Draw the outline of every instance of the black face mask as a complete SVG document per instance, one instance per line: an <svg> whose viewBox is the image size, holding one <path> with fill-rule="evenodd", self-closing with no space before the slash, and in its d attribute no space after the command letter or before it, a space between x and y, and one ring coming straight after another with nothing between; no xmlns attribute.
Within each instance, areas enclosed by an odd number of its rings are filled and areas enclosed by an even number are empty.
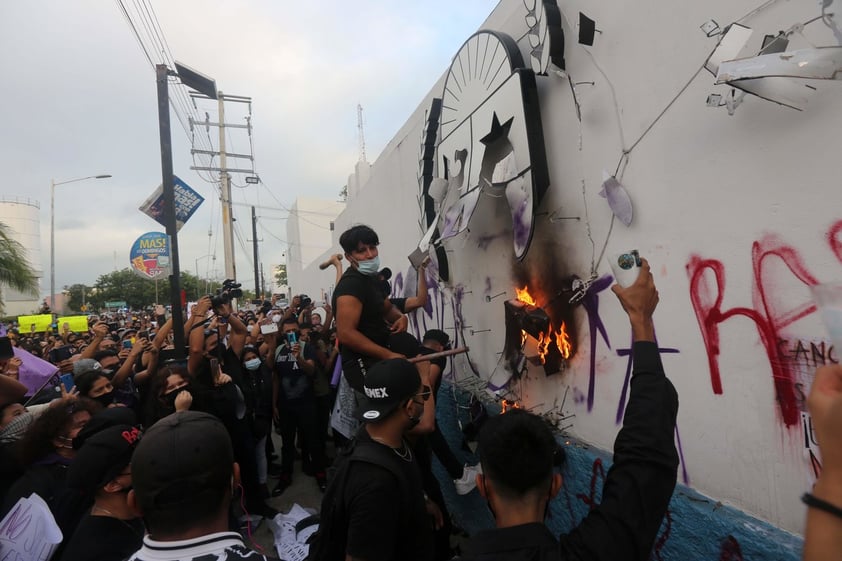
<svg viewBox="0 0 842 561"><path fill-rule="evenodd" d="M184 386L175 390L170 393L163 396L164 402L171 408L175 409L175 401L177 397L181 392L185 391L191 392L191 386L192 385L188 384Z"/></svg>
<svg viewBox="0 0 842 561"><path fill-rule="evenodd" d="M92 399L106 408L114 402L114 396L113 392L106 393Z"/></svg>

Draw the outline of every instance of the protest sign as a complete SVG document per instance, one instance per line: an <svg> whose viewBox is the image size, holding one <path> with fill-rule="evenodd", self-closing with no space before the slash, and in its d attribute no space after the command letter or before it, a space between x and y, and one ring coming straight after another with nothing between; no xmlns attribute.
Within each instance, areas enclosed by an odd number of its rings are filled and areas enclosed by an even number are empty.
<svg viewBox="0 0 842 561"><path fill-rule="evenodd" d="M70 331L78 333L83 333L88 331L88 320L87 316L67 316L63 317L59 317L56 321L56 324L60 332L64 330L64 325L67 324Z"/></svg>
<svg viewBox="0 0 842 561"><path fill-rule="evenodd" d="M14 347L14 353L15 357L20 359L22 363L19 370L19 381L27 387L27 391L26 396L34 395L44 384L48 380L58 371L57 367L49 362L37 357L18 347Z"/></svg>
<svg viewBox="0 0 842 561"><path fill-rule="evenodd" d="M30 497L23 497L16 503L0 523L0 556L4 559L19 561L48 561L64 538L46 502L34 492Z"/></svg>
<svg viewBox="0 0 842 561"><path fill-rule="evenodd" d="M36 315L18 316L19 332L23 335L33 331L32 326L35 327L34 332L44 332L49 328L52 323L52 314L42 314Z"/></svg>

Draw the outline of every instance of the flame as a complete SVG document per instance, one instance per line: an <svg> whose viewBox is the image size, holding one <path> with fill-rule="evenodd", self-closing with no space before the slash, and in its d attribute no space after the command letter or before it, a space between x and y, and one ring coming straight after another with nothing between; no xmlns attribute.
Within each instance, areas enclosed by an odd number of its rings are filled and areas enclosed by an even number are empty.
<svg viewBox="0 0 842 561"><path fill-rule="evenodd" d="M520 404L516 401L510 401L506 399L501 399L501 414L503 414L510 410L517 409L521 408Z"/></svg>
<svg viewBox="0 0 842 561"><path fill-rule="evenodd" d="M537 345L536 349L538 353L541 364L545 364L546 360L545 358L550 340L550 336L542 332L539 337L537 341Z"/></svg>
<svg viewBox="0 0 842 561"><path fill-rule="evenodd" d="M566 325L563 321L555 335L556 344L564 359L568 359L572 352L572 343L566 329Z"/></svg>
<svg viewBox="0 0 842 561"><path fill-rule="evenodd" d="M516 293L516 298L520 301L530 305L537 306L537 303L528 291L528 287L524 285L523 289L515 289Z"/></svg>

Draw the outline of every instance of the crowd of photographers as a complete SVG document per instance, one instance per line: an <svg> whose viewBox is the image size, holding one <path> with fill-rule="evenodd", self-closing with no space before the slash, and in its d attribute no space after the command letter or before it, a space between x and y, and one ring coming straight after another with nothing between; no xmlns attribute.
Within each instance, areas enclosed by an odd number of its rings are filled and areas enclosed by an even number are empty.
<svg viewBox="0 0 842 561"><path fill-rule="evenodd" d="M231 299L241 296L238 285L229 282L219 294L202 298L189 309L185 327L188 356L177 357L172 344L172 322L161 305L154 312L122 313L91 316L87 332L73 332L66 324L41 333L13 323L0 338L0 463L0 520L22 499L37 493L48 505L65 538L53 559L95 558L89 549L80 557L73 536L90 548L111 548L108 558L124 558L142 545L143 525L126 503L127 491L132 488L130 458L143 429L179 410L209 413L220 422L228 434L239 470L238 508L231 513L230 525L244 524L255 515L273 517L277 512L265 500L283 493L292 481L293 462L300 453L304 472L314 478L313 484L325 490L327 459L325 450L332 399L330 381L337 355L330 304L317 304L305 295L297 296L284 308L269 300L232 311ZM36 368L43 360L52 372L36 387L21 375L27 367ZM283 449L276 454L269 436L273 427L283 438ZM278 483L270 488L270 476L278 477Z"/></svg>

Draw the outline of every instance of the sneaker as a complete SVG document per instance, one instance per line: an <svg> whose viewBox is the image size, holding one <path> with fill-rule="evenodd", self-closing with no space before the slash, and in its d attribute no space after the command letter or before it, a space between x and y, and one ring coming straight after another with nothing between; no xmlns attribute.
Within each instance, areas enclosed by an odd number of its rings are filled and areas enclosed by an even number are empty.
<svg viewBox="0 0 842 561"><path fill-rule="evenodd" d="M286 473L282 473L277 484L272 492L272 497L278 497L290 486L292 482L292 478L290 474Z"/></svg>
<svg viewBox="0 0 842 561"><path fill-rule="evenodd" d="M476 478L477 474L481 473L481 468L479 465L471 466L466 464L463 468L462 478L453 480L458 495L465 495L471 492L476 486Z"/></svg>

